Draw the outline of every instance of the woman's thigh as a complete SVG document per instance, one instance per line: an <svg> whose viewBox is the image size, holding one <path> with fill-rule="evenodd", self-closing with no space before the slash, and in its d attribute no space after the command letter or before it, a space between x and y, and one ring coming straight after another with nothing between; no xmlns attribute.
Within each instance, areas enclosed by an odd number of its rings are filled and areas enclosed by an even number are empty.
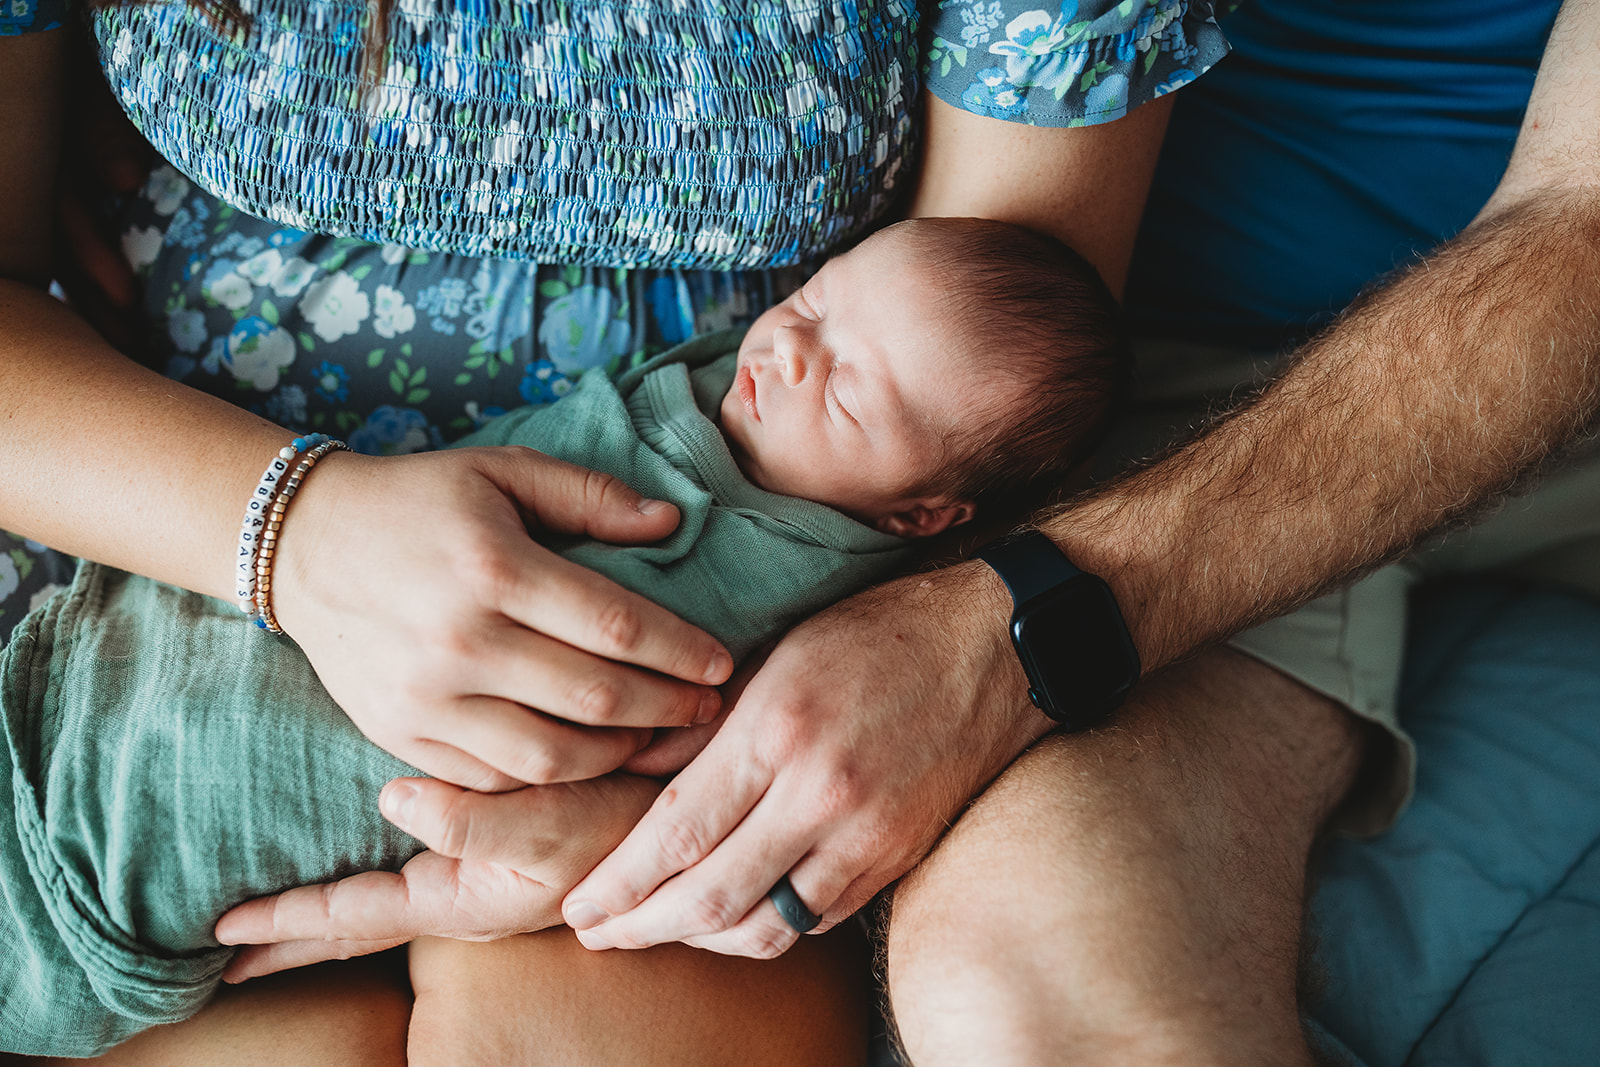
<svg viewBox="0 0 1600 1067"><path fill-rule="evenodd" d="M565 927L485 944L422 938L411 946L411 972L417 1000L411 1021L410 1062L417 1067L464 1063L565 1065L627 1064L631 1067L780 1067L824 1064L834 1067L865 1063L870 990L867 942L852 922L825 936L804 938L779 960L760 961L720 955L676 944L639 951L589 952Z"/></svg>
<svg viewBox="0 0 1600 1067"><path fill-rule="evenodd" d="M116 1047L96 1062L116 1067L257 1067L325 1067L402 1067L405 1063L405 1042L412 1001L401 951L299 969L223 989L201 1012L185 1022L151 1029ZM81 1060L44 1060L18 1057L17 1065L85 1063Z"/></svg>

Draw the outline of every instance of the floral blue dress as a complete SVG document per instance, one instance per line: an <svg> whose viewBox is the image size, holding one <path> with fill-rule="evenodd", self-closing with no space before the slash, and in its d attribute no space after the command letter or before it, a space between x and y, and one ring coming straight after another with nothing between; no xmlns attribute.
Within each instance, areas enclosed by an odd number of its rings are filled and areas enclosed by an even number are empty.
<svg viewBox="0 0 1600 1067"><path fill-rule="evenodd" d="M1070 0L1047 10L1025 0L945 0L921 29L911 0L752 0L737 12L691 0L395 0L381 74L364 78L365 0L240 0L248 26L218 27L180 0L161 0L94 12L91 25L110 84L129 115L166 160L114 219L124 254L143 280L143 333L130 355L186 384L228 399L296 431L324 430L363 452L392 455L440 446L515 404L561 396L584 371L614 372L698 332L746 323L795 284L809 260L861 235L889 210L914 162L914 108L920 84L968 111L1046 126L1104 122L1199 75L1227 50L1208 0ZM43 547L0 532L0 639L70 566ZM68 20L67 0L0 0L0 36L51 29Z"/></svg>

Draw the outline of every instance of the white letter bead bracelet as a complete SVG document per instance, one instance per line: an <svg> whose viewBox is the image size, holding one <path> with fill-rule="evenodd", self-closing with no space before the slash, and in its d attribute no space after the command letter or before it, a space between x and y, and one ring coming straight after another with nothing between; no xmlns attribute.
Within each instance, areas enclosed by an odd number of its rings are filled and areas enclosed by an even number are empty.
<svg viewBox="0 0 1600 1067"><path fill-rule="evenodd" d="M263 629L282 634L273 613L271 597L272 565L277 540L288 505L302 481L319 459L329 451L348 450L346 445L323 434L313 434L296 438L273 458L249 500L240 533L236 557L236 595L241 611ZM291 472L290 465L300 453L305 453Z"/></svg>

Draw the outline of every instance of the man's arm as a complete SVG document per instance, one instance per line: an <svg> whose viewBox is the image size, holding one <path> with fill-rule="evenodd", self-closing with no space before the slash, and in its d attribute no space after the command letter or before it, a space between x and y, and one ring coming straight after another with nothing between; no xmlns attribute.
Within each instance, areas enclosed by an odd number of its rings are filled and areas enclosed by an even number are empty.
<svg viewBox="0 0 1600 1067"><path fill-rule="evenodd" d="M1359 303L1263 395L1162 461L1045 517L1044 527L1081 566L1110 580L1150 669L1171 662L1398 555L1430 531L1502 494L1573 437L1596 413L1600 335L1600 83L1590 61L1600 48L1600 1L1570 0L1552 36L1511 168L1480 220L1454 242ZM969 796L1049 726L1025 704L1025 683L1004 637L1008 601L987 567L970 563L872 591L798 628L778 649L704 753L669 787L627 841L567 898L565 914L590 946L630 946L680 939L733 952L772 953L794 938L760 896L784 871L810 907L835 921L914 863Z"/></svg>
<svg viewBox="0 0 1600 1067"><path fill-rule="evenodd" d="M1517 485L1593 421L1600 399L1600 77L1591 60L1600 50L1600 3L1570 0L1554 28L1510 166L1477 220L1456 239L1355 304L1330 330L1305 347L1278 381L1171 456L1055 513L1041 524L1075 561L1112 582L1148 667L1159 666L1303 602L1401 554L1438 527L1470 515Z"/></svg>

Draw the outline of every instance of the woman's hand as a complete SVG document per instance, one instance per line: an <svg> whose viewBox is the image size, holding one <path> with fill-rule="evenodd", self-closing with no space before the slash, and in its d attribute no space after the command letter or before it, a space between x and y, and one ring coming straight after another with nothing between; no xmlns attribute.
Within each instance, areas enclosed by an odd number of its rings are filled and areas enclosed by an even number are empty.
<svg viewBox="0 0 1600 1067"><path fill-rule="evenodd" d="M380 951L425 934L486 941L560 924L561 897L618 842L649 807L661 786L650 779L616 773L594 780L486 795L425 779L399 779L385 787L381 802L386 815L433 848L412 858L399 872L366 872L326 885L299 888L239 905L219 920L215 936L224 944L246 945L225 970L224 980L232 983L297 966ZM464 838L453 831L468 823L486 831Z"/></svg>
<svg viewBox="0 0 1600 1067"><path fill-rule="evenodd" d="M286 516L274 571L274 604L279 623L301 645L329 692L370 740L429 774L472 789L489 790L598 777L618 767L651 739L653 727L709 722L722 707L714 686L729 677L732 659L713 639L648 600L556 555L533 538L575 534L620 543L648 543L671 533L679 517L671 504L644 500L617 479L520 448L486 448L379 459L335 452L319 463Z"/></svg>

